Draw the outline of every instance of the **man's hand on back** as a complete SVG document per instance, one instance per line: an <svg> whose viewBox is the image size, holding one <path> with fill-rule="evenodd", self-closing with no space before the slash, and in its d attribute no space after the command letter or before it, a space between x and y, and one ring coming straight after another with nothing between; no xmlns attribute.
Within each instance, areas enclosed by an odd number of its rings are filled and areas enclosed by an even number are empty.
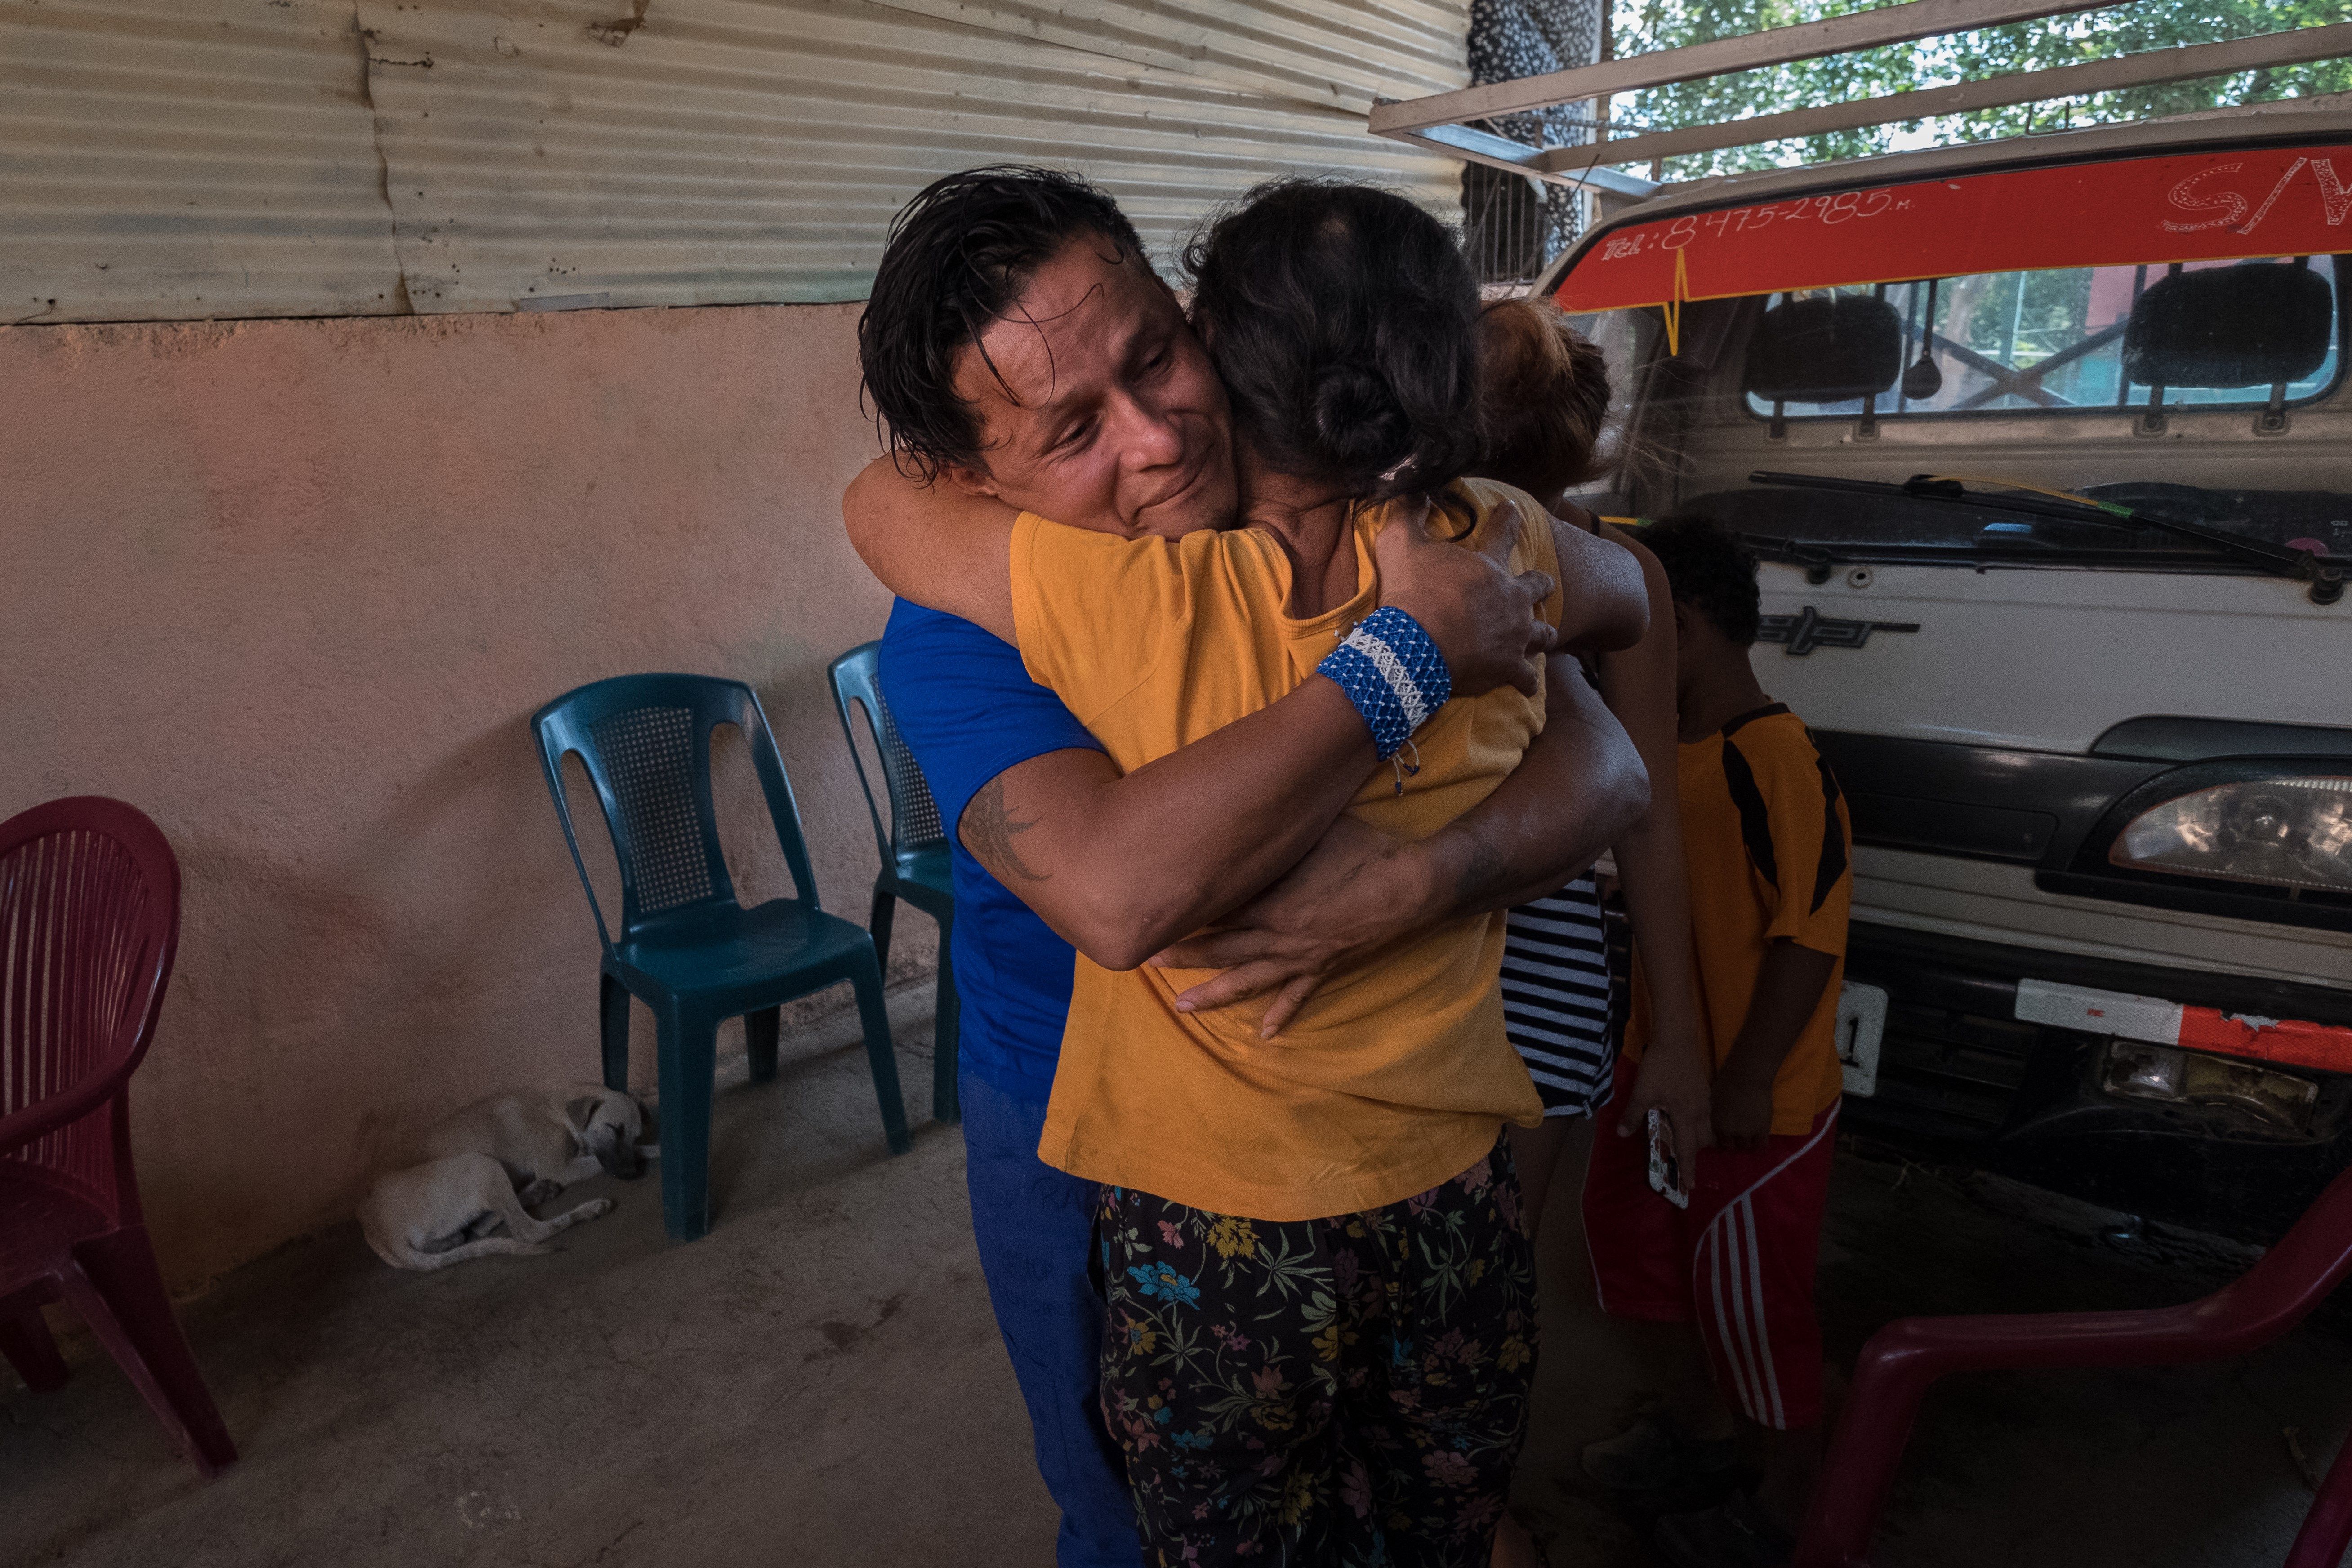
<svg viewBox="0 0 2352 1568"><path fill-rule="evenodd" d="M1409 511L1382 530L1374 546L1382 588L1381 603L1412 615L1444 657L1455 696L1474 696L1508 684L1529 697L1538 694L1544 658L1553 647L1556 631L1541 616L1541 605L1555 589L1553 578L1538 571L1512 576L1505 563L1514 541L1507 530L1484 551L1429 539L1418 518Z"/></svg>

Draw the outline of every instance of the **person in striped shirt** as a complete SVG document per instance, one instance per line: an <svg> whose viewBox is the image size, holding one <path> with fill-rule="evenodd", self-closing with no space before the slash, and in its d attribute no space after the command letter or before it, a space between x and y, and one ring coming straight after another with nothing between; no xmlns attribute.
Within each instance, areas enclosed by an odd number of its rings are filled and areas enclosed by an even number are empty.
<svg viewBox="0 0 2352 1568"><path fill-rule="evenodd" d="M1614 1136L1646 1153L1646 1112L1662 1110L1682 1171L1690 1171L1711 1139L1711 1065L1704 1050L1694 985L1690 910L1676 792L1676 677L1674 608L1664 570L1628 530L1596 517L1567 498L1567 490L1603 471L1600 449L1611 399L1605 360L1549 302L1514 298L1487 303L1481 316L1481 399L1487 445L1477 472L1528 490L1554 515L1624 546L1641 565L1651 603L1650 628L1633 647L1591 659L1588 676L1640 753L1652 783L1648 810L1612 846L1613 861L1649 990L1650 1070L1612 1105ZM1631 985L1621 947L1612 954L1595 873L1587 871L1559 889L1510 910L1500 983L1507 1035L1527 1068L1545 1109L1541 1126L1509 1130L1531 1235L1540 1227L1553 1175L1579 1121L1609 1103ZM1543 1561L1530 1531L1508 1517L1499 1529L1494 1568L1528 1568Z"/></svg>
<svg viewBox="0 0 2352 1568"><path fill-rule="evenodd" d="M1664 1111L1680 1168L1687 1171L1712 1140L1710 1084L1696 1004L1685 861L1675 796L1675 647L1672 602L1664 572L1631 531L1590 513L1566 494L1604 469L1600 449L1610 403L1607 366L1601 353L1546 301L1513 298L1486 304L1480 322L1486 453L1475 471L1528 491L1555 516L1626 548L1641 566L1651 604L1649 630L1633 647L1588 660L1588 676L1636 748L1651 778L1651 807L1612 847L1616 874L1643 963L1654 1022L1653 1068L1639 1089L1615 1103L1617 1137L1633 1139L1653 1109ZM1590 870L1551 893L1512 910L1501 981L1507 1030L1545 1105L1544 1125L1511 1132L1531 1228L1540 1226L1548 1189L1576 1121L1609 1101L1629 984L1610 959L1597 876Z"/></svg>

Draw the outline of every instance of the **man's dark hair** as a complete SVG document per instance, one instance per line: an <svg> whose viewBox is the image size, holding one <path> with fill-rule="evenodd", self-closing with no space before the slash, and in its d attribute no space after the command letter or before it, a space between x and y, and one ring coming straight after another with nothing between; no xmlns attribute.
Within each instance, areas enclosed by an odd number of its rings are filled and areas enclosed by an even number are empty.
<svg viewBox="0 0 2352 1568"><path fill-rule="evenodd" d="M996 164L945 176L923 189L896 216L858 331L863 387L901 468L929 482L946 465L979 466L981 431L971 405L956 394L954 381L960 352L1007 312L1036 268L1075 236L1097 236L1120 260L1131 257L1150 269L1135 228L1109 195L1076 174L1039 167Z"/></svg>
<svg viewBox="0 0 2352 1568"><path fill-rule="evenodd" d="M1761 618L1757 557L1714 521L1699 514L1685 513L1664 518L1641 530L1637 538L1657 556L1667 576L1673 599L1702 615L1731 642L1745 648L1757 641Z"/></svg>
<svg viewBox="0 0 2352 1568"><path fill-rule="evenodd" d="M1193 282L1192 320L1230 396L1235 426L1274 469L1337 486L1351 496L1375 500L1438 489L1466 471L1482 453L1478 390L1478 289L1453 235L1431 215L1400 195L1368 185L1292 178L1263 184L1202 230L1187 247L1184 265Z"/></svg>

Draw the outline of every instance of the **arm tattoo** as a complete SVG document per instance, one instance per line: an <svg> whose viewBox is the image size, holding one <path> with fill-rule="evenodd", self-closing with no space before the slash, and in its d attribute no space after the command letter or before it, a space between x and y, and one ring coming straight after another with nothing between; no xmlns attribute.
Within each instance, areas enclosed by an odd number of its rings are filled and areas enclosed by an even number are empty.
<svg viewBox="0 0 2352 1568"><path fill-rule="evenodd" d="M1456 914L1482 912L1499 907L1501 896L1510 884L1508 868L1499 849L1484 832L1473 835L1471 854L1456 881L1454 909Z"/></svg>
<svg viewBox="0 0 2352 1568"><path fill-rule="evenodd" d="M1001 880L1013 876L1028 881L1040 881L1050 879L1050 874L1034 870L1024 862L1012 841L1036 825L1036 818L1016 818L1007 810L1003 780L1001 775L986 784L971 799L960 822L960 835L967 849Z"/></svg>

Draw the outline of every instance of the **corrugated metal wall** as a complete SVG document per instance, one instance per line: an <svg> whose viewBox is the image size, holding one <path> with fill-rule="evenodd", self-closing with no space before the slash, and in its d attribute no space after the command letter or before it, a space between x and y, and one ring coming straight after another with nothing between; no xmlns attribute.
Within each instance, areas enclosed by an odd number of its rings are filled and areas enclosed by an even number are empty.
<svg viewBox="0 0 2352 1568"><path fill-rule="evenodd" d="M0 322L373 312L397 310L398 270L351 7L268 0L0 0Z"/></svg>
<svg viewBox="0 0 2352 1568"><path fill-rule="evenodd" d="M1457 199L1456 166L1369 136L1362 117L1375 94L1405 98L1464 83L1467 0L0 0L0 321L133 320L860 299L894 208L936 174L997 159L1080 166L1112 189L1163 254L1213 204L1277 172L1337 171L1402 185L1449 214Z"/></svg>

